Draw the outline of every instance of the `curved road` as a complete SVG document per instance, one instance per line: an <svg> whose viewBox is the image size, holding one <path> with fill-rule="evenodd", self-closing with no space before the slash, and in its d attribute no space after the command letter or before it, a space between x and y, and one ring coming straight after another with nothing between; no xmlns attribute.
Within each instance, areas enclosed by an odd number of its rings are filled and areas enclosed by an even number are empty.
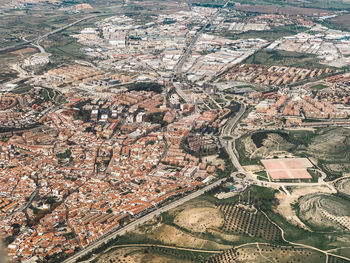
<svg viewBox="0 0 350 263"><path fill-rule="evenodd" d="M235 140L238 136L234 136L234 140L232 141L227 141L223 139L223 137L232 136L233 132L233 129L246 110L246 106L245 104L241 104L240 108L237 114L231 119L227 122L227 124L222 131L222 134L220 138L221 143L225 148L231 159L233 164L236 168L238 172L247 175L241 164L240 164L238 159L234 152L233 148L234 146Z"/></svg>
<svg viewBox="0 0 350 263"><path fill-rule="evenodd" d="M329 251L325 251L312 246L300 243L289 241L285 238L285 231L277 224L269 218L265 212L261 211L259 212L262 212L264 214L269 221L280 229L281 233L282 240L287 243L294 246L297 246L310 249L315 250L321 253L325 254L326 258L326 263L328 262L328 258L329 256L333 256L339 258L349 261L350 261L350 258L349 258L331 253Z"/></svg>

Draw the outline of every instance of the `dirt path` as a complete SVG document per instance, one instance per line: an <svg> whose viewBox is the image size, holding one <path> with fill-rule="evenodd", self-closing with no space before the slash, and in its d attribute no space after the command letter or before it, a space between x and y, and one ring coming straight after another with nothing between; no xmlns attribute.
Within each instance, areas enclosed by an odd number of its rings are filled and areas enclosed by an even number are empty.
<svg viewBox="0 0 350 263"><path fill-rule="evenodd" d="M151 247L168 248L178 250L194 252L210 253L214 254L221 253L224 251L222 250L209 250L193 249L189 248L172 246L168 245L150 244L126 244L122 245L116 245L111 247L103 253L106 253L112 249L116 248L120 248L135 247L135 248L142 247Z"/></svg>
<svg viewBox="0 0 350 263"><path fill-rule="evenodd" d="M349 261L350 261L350 258L349 258L331 253L329 251L325 251L312 246L294 242L290 241L288 241L285 237L285 233L283 229L277 224L270 219L265 212L261 211L267 218L270 222L279 228L281 232L281 236L283 241L291 245L297 246L310 249L313 250L315 250L321 253L325 254L326 258L326 263L328 262L328 257L331 256L343 259Z"/></svg>

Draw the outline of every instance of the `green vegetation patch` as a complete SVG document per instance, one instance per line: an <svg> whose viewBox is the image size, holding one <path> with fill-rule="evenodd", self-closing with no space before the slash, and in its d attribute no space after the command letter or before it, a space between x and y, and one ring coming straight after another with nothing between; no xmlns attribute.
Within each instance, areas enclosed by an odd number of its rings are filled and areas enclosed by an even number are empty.
<svg viewBox="0 0 350 263"><path fill-rule="evenodd" d="M313 89L318 91L328 87L327 85L323 84L318 84L316 85L311 87L311 89Z"/></svg>
<svg viewBox="0 0 350 263"><path fill-rule="evenodd" d="M306 31L308 28L302 26L292 25L286 25L284 26L272 27L271 29L262 31L249 31L241 33L234 35L233 36L236 39L261 38L264 39L268 41L274 41L282 37L287 36L293 35ZM233 37L232 36L232 33L227 33L223 36L229 37Z"/></svg>
<svg viewBox="0 0 350 263"><path fill-rule="evenodd" d="M134 83L126 85L126 88L130 91L134 91L132 90L139 91L143 91L141 90L148 91L153 91L157 93L161 93L162 92L164 87L161 85L157 83L151 82L137 82L139 83Z"/></svg>
<svg viewBox="0 0 350 263"><path fill-rule="evenodd" d="M285 51L274 50L270 51L266 50L261 50L249 57L246 61L246 63L251 64L276 65L291 67L308 68L327 68L326 65L319 64L319 60L316 55Z"/></svg>
<svg viewBox="0 0 350 263"><path fill-rule="evenodd" d="M57 158L62 159L69 159L71 156L71 152L68 148L64 153L60 153L56 154Z"/></svg>

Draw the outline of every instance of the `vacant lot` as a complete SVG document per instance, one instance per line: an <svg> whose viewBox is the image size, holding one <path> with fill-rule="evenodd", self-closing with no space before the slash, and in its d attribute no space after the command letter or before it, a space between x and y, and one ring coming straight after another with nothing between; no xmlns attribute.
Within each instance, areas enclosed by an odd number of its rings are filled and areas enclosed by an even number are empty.
<svg viewBox="0 0 350 263"><path fill-rule="evenodd" d="M206 207L202 208L198 208L188 209L181 212L174 218L174 223L193 232L203 232L211 228L215 229L220 228L223 224L224 219L223 218L223 214L218 209L214 208L209 208Z"/></svg>

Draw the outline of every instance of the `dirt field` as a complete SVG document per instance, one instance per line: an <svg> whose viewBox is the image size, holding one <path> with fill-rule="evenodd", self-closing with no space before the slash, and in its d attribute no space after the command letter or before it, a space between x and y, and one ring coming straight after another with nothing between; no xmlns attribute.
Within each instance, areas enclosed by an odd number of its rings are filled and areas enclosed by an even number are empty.
<svg viewBox="0 0 350 263"><path fill-rule="evenodd" d="M304 224L299 218L296 214L296 212L292 207L291 205L297 202L300 197L311 193L331 193L331 191L328 187L324 186L312 186L308 187L294 187L292 191L290 196L286 195L285 193L281 192L276 195L276 197L279 201L279 204L275 210L278 213L288 220L287 221L295 225L305 229L309 230L309 227Z"/></svg>
<svg viewBox="0 0 350 263"><path fill-rule="evenodd" d="M205 239L196 236L189 233L186 233L180 230L175 227L167 225L162 225L151 237L156 240L158 240L165 244L173 245L183 247L191 247L201 249L212 249L217 250L230 248L230 246L224 245Z"/></svg>
<svg viewBox="0 0 350 263"><path fill-rule="evenodd" d="M223 215L221 211L215 208L194 208L192 209L184 210L175 217L174 223L193 232L203 232L207 230L212 228L216 229L222 226L224 221Z"/></svg>
<svg viewBox="0 0 350 263"><path fill-rule="evenodd" d="M14 55L20 55L34 53L37 51L35 48L22 48L24 49L20 49L12 52L9 52Z"/></svg>
<svg viewBox="0 0 350 263"><path fill-rule="evenodd" d="M238 241L240 237L236 235L223 234L220 230L220 228L223 224L223 214L215 205L207 201L199 200L193 200L179 207L169 211L168 213L148 222L141 227L134 231L134 233L141 236L145 236L149 239L155 240L157 244L160 242L164 244L192 248L217 250L230 248L231 247L225 244L226 241Z"/></svg>

